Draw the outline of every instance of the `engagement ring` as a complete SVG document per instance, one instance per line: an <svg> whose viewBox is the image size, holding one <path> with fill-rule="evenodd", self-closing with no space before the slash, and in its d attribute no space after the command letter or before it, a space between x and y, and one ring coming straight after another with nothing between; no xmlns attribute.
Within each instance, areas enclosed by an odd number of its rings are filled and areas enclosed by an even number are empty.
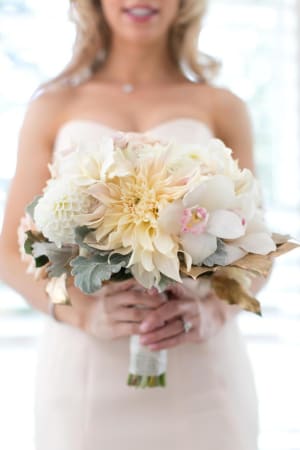
<svg viewBox="0 0 300 450"><path fill-rule="evenodd" d="M183 326L184 332L187 333L191 330L193 326L191 322L189 321L185 321L184 318L181 318Z"/></svg>

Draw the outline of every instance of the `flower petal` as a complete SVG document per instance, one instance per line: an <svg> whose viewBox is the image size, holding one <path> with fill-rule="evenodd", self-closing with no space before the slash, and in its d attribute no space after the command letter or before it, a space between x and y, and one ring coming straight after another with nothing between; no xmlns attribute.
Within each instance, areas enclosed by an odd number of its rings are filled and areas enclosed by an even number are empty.
<svg viewBox="0 0 300 450"><path fill-rule="evenodd" d="M198 186L190 192L185 195L183 202L185 207L189 207L200 206L210 211L217 209L226 209L232 207L234 203L235 199L234 185L232 180L226 176L220 175L216 175L208 180L203 182Z"/></svg>
<svg viewBox="0 0 300 450"><path fill-rule="evenodd" d="M181 249L180 251L179 249L179 253L182 253L184 258L184 260L186 267L187 270L190 271L192 264L192 259L190 254Z"/></svg>
<svg viewBox="0 0 300 450"><path fill-rule="evenodd" d="M175 243L169 234L163 233L162 233L158 230L153 240L155 246L158 251L163 254L167 254L171 252L174 247Z"/></svg>
<svg viewBox="0 0 300 450"><path fill-rule="evenodd" d="M256 233L251 233L246 235L234 242L234 245L238 245L241 248L247 252L257 254L266 255L275 250L276 250L276 246L270 235L267 233L261 232Z"/></svg>
<svg viewBox="0 0 300 450"><path fill-rule="evenodd" d="M265 222L264 221L263 212L259 210L257 210L253 218L248 222L247 227L247 234L253 233L262 232L268 233L268 228Z"/></svg>
<svg viewBox="0 0 300 450"><path fill-rule="evenodd" d="M178 254L172 255L169 257L165 255L156 252L153 256L154 263L157 269L163 274L176 281L181 282L181 279L179 273L179 261L177 255Z"/></svg>
<svg viewBox="0 0 300 450"><path fill-rule="evenodd" d="M153 251L153 245L150 233L150 228L148 224L146 224L142 223L142 224L136 226L135 233L135 241L137 246L137 244L141 246L146 250L151 251Z"/></svg>
<svg viewBox="0 0 300 450"><path fill-rule="evenodd" d="M160 211L158 221L158 225L166 232L170 234L179 234L181 225L181 222L180 222L184 208L182 201L176 201L171 203L164 208Z"/></svg>
<svg viewBox="0 0 300 450"><path fill-rule="evenodd" d="M145 270L149 272L153 271L154 267L152 255L153 255L152 252L146 251L142 251L141 254L141 264Z"/></svg>
<svg viewBox="0 0 300 450"><path fill-rule="evenodd" d="M215 252L217 248L217 241L216 237L206 233L196 236L189 233L186 233L181 236L181 241L184 251L190 255L192 259L193 264L201 264L204 260Z"/></svg>
<svg viewBox="0 0 300 450"><path fill-rule="evenodd" d="M220 238L227 239L235 239L240 237L245 234L245 227L242 223L242 219L238 215L233 212L225 210L218 210L211 213L210 216L207 227L207 232Z"/></svg>
<svg viewBox="0 0 300 450"><path fill-rule="evenodd" d="M144 270L141 264L136 264L131 267L131 272L134 277L141 285L147 289L149 289L155 286L159 280L159 275L158 271L153 270L155 271L149 272Z"/></svg>

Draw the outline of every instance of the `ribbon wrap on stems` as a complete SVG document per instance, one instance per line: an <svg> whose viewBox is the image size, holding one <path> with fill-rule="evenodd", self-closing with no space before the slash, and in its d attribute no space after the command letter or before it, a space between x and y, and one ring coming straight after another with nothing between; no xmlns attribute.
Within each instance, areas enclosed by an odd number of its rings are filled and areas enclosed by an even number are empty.
<svg viewBox="0 0 300 450"><path fill-rule="evenodd" d="M166 382L167 358L167 350L153 351L149 350L148 348L140 343L140 335L133 335L130 339L130 359L129 370L128 385L145 388L146 387L150 387L165 386Z"/></svg>

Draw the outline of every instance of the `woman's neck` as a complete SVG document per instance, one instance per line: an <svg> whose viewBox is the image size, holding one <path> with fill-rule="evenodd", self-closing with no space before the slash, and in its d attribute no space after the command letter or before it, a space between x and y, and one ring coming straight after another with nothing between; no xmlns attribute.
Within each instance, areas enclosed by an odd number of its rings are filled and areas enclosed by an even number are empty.
<svg viewBox="0 0 300 450"><path fill-rule="evenodd" d="M121 42L120 40L114 39L111 46L107 59L99 72L99 78L112 82L118 82L124 84L128 83L133 84L152 84L183 80L184 77L180 70L172 59L167 43L163 44L165 45L154 43L146 46Z"/></svg>

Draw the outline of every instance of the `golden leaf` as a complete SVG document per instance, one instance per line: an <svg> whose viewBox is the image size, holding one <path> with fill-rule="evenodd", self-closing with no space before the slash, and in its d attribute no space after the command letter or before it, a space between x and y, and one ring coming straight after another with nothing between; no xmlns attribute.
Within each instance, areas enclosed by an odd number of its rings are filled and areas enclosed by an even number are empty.
<svg viewBox="0 0 300 450"><path fill-rule="evenodd" d="M200 276L204 274L206 274L210 272L214 272L220 266L216 266L212 268L204 267L206 266L192 266L190 270L188 271L185 265L181 265L180 270L181 273L185 275L194 279L195 280Z"/></svg>
<svg viewBox="0 0 300 450"><path fill-rule="evenodd" d="M212 278L212 286L217 296L229 304L234 305L239 305L243 309L261 316L261 309L260 304L255 298L250 295L240 282L235 279L229 277L224 273L219 273L215 274Z"/></svg>
<svg viewBox="0 0 300 450"><path fill-rule="evenodd" d="M274 233L272 237L277 246L276 250L267 255L249 254L227 266L217 266L211 267L199 266L192 266L189 272L183 264L180 268L181 273L195 280L201 276L206 275L210 276L212 287L219 298L232 305L238 305L245 310L256 314L261 315L261 309L260 304L256 298L251 295L250 288L250 277L259 276L268 277L273 265L273 259L286 253L296 248L300 247L298 243L289 241L290 236L277 234Z"/></svg>
<svg viewBox="0 0 300 450"><path fill-rule="evenodd" d="M232 266L256 273L257 275L261 275L267 277L271 270L273 262L272 261L271 255L264 256L264 255L251 254L247 254L247 255L231 264Z"/></svg>
<svg viewBox="0 0 300 450"><path fill-rule="evenodd" d="M272 258L280 256L287 253L296 248L299 248L300 246L298 243L292 242L287 242L283 244L278 246L276 251L275 251L269 254Z"/></svg>

